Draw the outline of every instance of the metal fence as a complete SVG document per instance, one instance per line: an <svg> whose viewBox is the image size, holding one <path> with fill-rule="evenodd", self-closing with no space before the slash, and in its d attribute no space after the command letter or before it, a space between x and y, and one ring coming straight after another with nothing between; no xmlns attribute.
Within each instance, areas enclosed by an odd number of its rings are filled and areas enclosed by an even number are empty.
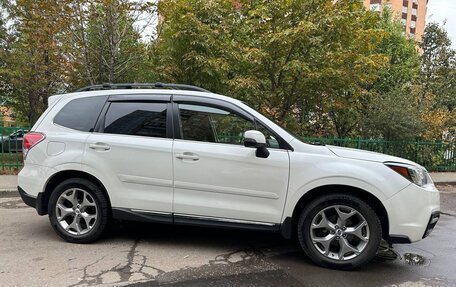
<svg viewBox="0 0 456 287"><path fill-rule="evenodd" d="M365 139L358 138L354 139L324 138L308 138L303 138L304 142L315 143L321 143L331 145L367 150L402 157L416 162L424 166L431 171L456 171L456 142L403 141L392 141ZM23 135L30 129L19 127L0 127L0 173L15 173L23 166L22 147ZM237 137L242 137L242 135L234 135Z"/></svg>
<svg viewBox="0 0 456 287"><path fill-rule="evenodd" d="M322 138L302 138L306 142L321 143L331 145L360 149L387 154L408 159L418 163L425 167L430 171L456 171L456 142L441 142L419 141L389 141L383 140L361 139L362 138L354 139Z"/></svg>
<svg viewBox="0 0 456 287"><path fill-rule="evenodd" d="M2 173L14 173L18 171L23 165L22 149L23 135L29 130L28 128L14 127L6 127L0 126L0 167Z"/></svg>

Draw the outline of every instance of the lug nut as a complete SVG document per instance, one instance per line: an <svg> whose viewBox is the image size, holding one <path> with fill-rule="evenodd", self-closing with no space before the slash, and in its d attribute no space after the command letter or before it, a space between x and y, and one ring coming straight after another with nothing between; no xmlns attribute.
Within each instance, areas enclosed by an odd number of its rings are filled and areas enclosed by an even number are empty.
<svg viewBox="0 0 456 287"><path fill-rule="evenodd" d="M331 234L335 234L335 231L331 231Z"/></svg>
<svg viewBox="0 0 456 287"><path fill-rule="evenodd" d="M340 239L340 236L336 236L336 239Z"/></svg>
<svg viewBox="0 0 456 287"><path fill-rule="evenodd" d="M339 226L337 225L334 226L336 227L334 228L339 229Z"/></svg>
<svg viewBox="0 0 456 287"><path fill-rule="evenodd" d="M342 230L346 230L346 229L345 225L343 228L342 226Z"/></svg>
<svg viewBox="0 0 456 287"><path fill-rule="evenodd" d="M348 236L345 234L343 234L343 237L346 238Z"/></svg>

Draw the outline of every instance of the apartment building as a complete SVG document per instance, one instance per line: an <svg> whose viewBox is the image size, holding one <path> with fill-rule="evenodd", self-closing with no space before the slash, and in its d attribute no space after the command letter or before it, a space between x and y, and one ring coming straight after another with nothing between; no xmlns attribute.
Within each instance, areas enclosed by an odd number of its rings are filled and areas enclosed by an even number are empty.
<svg viewBox="0 0 456 287"><path fill-rule="evenodd" d="M419 42L421 41L424 32L426 21L426 17L428 0L363 0L365 7L371 10L381 12L384 7L388 7L400 18L402 23L404 27L404 32L409 36Z"/></svg>

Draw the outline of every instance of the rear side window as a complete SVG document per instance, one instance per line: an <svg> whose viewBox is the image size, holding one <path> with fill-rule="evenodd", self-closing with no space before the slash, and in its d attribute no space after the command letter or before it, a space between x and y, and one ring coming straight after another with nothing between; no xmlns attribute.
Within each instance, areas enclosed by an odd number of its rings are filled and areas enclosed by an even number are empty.
<svg viewBox="0 0 456 287"><path fill-rule="evenodd" d="M105 117L104 130L105 133L144 136L153 137L166 138L167 103L139 102L112 102L110 105Z"/></svg>
<svg viewBox="0 0 456 287"><path fill-rule="evenodd" d="M83 98L75 99L66 104L57 114L54 119L54 123L65 127L81 131L88 132L92 132L96 122L105 102L106 102L107 96L98 96L96 97L87 97Z"/></svg>

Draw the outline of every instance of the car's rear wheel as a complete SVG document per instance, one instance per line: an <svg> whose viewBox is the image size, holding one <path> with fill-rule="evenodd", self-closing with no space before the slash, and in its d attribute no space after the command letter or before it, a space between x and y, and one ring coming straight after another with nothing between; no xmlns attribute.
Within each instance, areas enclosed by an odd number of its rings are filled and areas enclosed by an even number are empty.
<svg viewBox="0 0 456 287"><path fill-rule="evenodd" d="M382 237L382 230L380 221L376 213L369 205L359 198L350 195L340 194L329 194L318 198L309 203L301 213L297 226L297 232L301 246L310 259L319 265L326 267L341 269L353 269L368 263L375 255Z"/></svg>
<svg viewBox="0 0 456 287"><path fill-rule="evenodd" d="M87 243L92 242L100 238L106 230L109 220L109 207L107 199L102 190L95 184L89 180L78 178L73 178L60 183L54 190L49 200L48 211L50 222L57 234L67 241L75 243Z"/></svg>

